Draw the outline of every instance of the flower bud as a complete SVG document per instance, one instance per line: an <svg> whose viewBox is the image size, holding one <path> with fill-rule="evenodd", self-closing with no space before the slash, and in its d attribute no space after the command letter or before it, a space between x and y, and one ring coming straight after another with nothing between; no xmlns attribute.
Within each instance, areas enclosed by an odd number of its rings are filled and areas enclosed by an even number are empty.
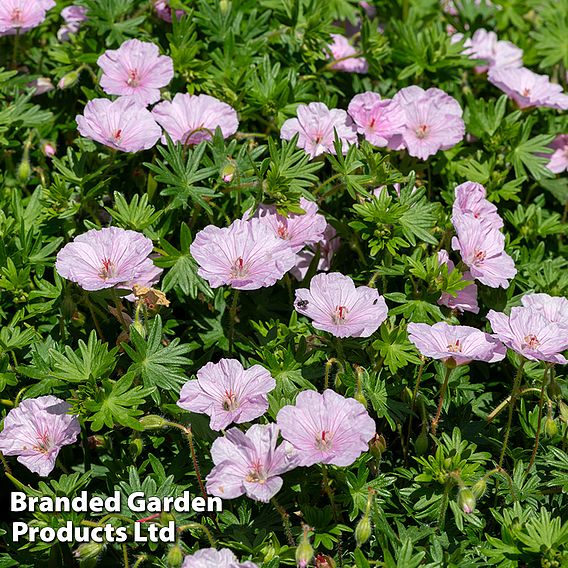
<svg viewBox="0 0 568 568"><path fill-rule="evenodd" d="M457 498L457 503L464 513L469 514L475 510L476 506L476 499L471 489L464 487L459 490Z"/></svg>
<svg viewBox="0 0 568 568"><path fill-rule="evenodd" d="M146 430L159 429L164 427L168 424L167 420L157 415L147 415L139 419L139 422L145 431Z"/></svg>
<svg viewBox="0 0 568 568"><path fill-rule="evenodd" d="M423 430L415 441L414 445L417 456L424 455L428 451L429 443L427 432Z"/></svg>
<svg viewBox="0 0 568 568"><path fill-rule="evenodd" d="M548 416L546 421L545 424L545 431L548 437L554 437L557 433L558 432L558 428L556 423L554 419L550 416Z"/></svg>
<svg viewBox="0 0 568 568"><path fill-rule="evenodd" d="M59 89L63 90L69 88L73 86L78 82L80 73L76 70L75 70L68 73L61 78L57 85Z"/></svg>
<svg viewBox="0 0 568 568"><path fill-rule="evenodd" d="M336 564L332 557L319 553L315 558L315 562L316 568L336 568Z"/></svg>
<svg viewBox="0 0 568 568"><path fill-rule="evenodd" d="M236 169L236 168L233 162L229 162L224 166L222 170L221 175L222 178L225 183L230 183L233 179Z"/></svg>
<svg viewBox="0 0 568 568"><path fill-rule="evenodd" d="M560 401L559 405L560 415L561 420L565 423L568 423L568 406L564 401Z"/></svg>
<svg viewBox="0 0 568 568"><path fill-rule="evenodd" d="M33 95L36 96L41 95L54 89L52 82L49 78L43 77L39 77L39 78L27 84L27 86L34 89Z"/></svg>
<svg viewBox="0 0 568 568"><path fill-rule="evenodd" d="M30 176L31 172L31 166L29 158L29 153L26 147L22 159L18 167L17 172L17 177L20 182L25 183L27 182Z"/></svg>
<svg viewBox="0 0 568 568"><path fill-rule="evenodd" d="M229 9L231 5L231 4L230 0L220 0L219 5L220 10L223 15L226 14Z"/></svg>
<svg viewBox="0 0 568 568"><path fill-rule="evenodd" d="M80 545L78 547L74 552L74 556L82 561L90 559L95 559L101 554L103 550L105 545L102 543L88 542Z"/></svg>
<svg viewBox="0 0 568 568"><path fill-rule="evenodd" d="M368 403L366 398L363 393L362 389L357 389L354 395L354 399L361 403L366 409L368 407Z"/></svg>
<svg viewBox="0 0 568 568"><path fill-rule="evenodd" d="M134 459L140 456L143 450L143 443L141 439L140 438L136 438L130 442L130 447L129 445L130 452L132 456Z"/></svg>
<svg viewBox="0 0 568 568"><path fill-rule="evenodd" d="M309 529L308 525L304 525L304 531L300 543L297 547L295 556L297 565L298 568L305 568L308 566L314 555L314 551L309 541L308 533Z"/></svg>
<svg viewBox="0 0 568 568"><path fill-rule="evenodd" d="M169 549L166 559L166 563L169 568L179 568L183 562L184 554L178 543Z"/></svg>
<svg viewBox="0 0 568 568"><path fill-rule="evenodd" d="M369 517L366 513L361 519L357 525L355 531L355 537L356 543L359 548L366 542L368 541L371 535L372 531L371 522Z"/></svg>
<svg viewBox="0 0 568 568"><path fill-rule="evenodd" d="M485 493L487 488L487 483L484 477L483 477L477 481L471 488L473 494L476 499L478 499L482 497Z"/></svg>
<svg viewBox="0 0 568 568"><path fill-rule="evenodd" d="M43 154L48 158L52 158L56 153L56 149L55 145L50 142L44 140L41 144L41 149Z"/></svg>
<svg viewBox="0 0 568 568"><path fill-rule="evenodd" d="M387 447L386 440L382 434L376 434L371 440L369 444L370 444L370 450L374 457L380 459Z"/></svg>

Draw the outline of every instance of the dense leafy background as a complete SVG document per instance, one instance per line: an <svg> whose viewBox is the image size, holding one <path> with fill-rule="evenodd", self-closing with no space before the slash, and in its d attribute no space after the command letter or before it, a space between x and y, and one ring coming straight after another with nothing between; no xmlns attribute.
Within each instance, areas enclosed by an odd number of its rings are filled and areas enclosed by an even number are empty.
<svg viewBox="0 0 568 568"><path fill-rule="evenodd" d="M369 21L354 0L198 0L181 3L188 15L172 26L156 18L148 0L80 0L91 16L70 43L56 41L61 0L43 25L21 37L14 52L14 37L0 37L0 374L0 412L7 412L17 399L53 393L70 401L81 420L85 439L61 453L60 467L44 482L10 459L12 474L32 492L73 495L84 488L104 496L118 487L126 494L139 488L161 496L199 490L183 434L175 429L143 431L138 419L150 413L192 426L202 472L210 470L209 449L214 436L205 417L187 414L175 405L181 384L206 362L228 355L229 289L212 290L198 275L188 249L194 234L209 223L225 226L259 202L276 203L282 211L293 210L301 195L311 196L341 236L342 244L332 266L362 284L372 280L390 305L389 319L370 340L346 340L341 347L296 315L291 301L297 282L288 277L272 288L242 294L237 317L235 354L246 366L258 362L270 370L278 385L270 397L269 420L303 388L321 389L326 371L340 393L353 396L359 382L387 449L364 454L350 469L330 468L334 507L322 485L321 468L298 469L288 474L278 500L290 516L294 540L300 538L302 521L311 527L313 548L348 566L564 566L568 561L567 491L568 476L566 384L560 367L545 406L546 422L535 468L525 475L535 436L542 365L528 364L504 471L489 475L487 492L473 514L465 515L457 504L456 471L468 487L495 468L503 439L504 413L489 422L486 417L509 394L517 360L460 367L452 373L437 440L427 434L444 369L422 359L407 339L406 322L458 321L455 315L437 305L439 294L457 286L435 262L436 251L448 247L453 230L449 219L454 186L467 180L482 182L504 218L508 250L519 272L507 291L480 287L481 314L460 316L459 322L486 329L486 310L512 307L526 291L568 294L567 237L568 180L547 172L541 153L556 134L568 132L566 116L551 110L518 111L450 42L446 25L468 34L482 26L524 49L524 64L565 84L568 61L568 3L556 0L499 0L490 6L462 0L457 17L445 14L435 0L376 1L377 19ZM132 37L155 42L173 58L176 74L169 91L213 94L239 111L240 131L230 142L217 138L188 151L171 145L134 155L117 154L77 135L75 119L90 98L104 96L96 81L98 55ZM443 88L464 107L468 140L424 162L363 144L346 155L308 162L307 155L279 139L279 127L302 102L320 101L345 109L353 94L372 89L387 97L408 84ZM73 235L110 224L143 232L154 241L164 273L161 285L172 305L146 317L144 330L121 334L120 322L108 312L108 293L86 293L54 273L54 255ZM176 515L177 526L189 526L179 541L184 553L209 545L205 532L192 522L205 524L216 541L268 568L296 563L277 510L243 498L229 502L215 520L194 515ZM340 19L354 22L363 17L359 43L371 69L362 76L331 71L324 50ZM0 566L72 566L72 547L36 544L19 549L10 542L8 523L0 529ZM170 548L128 544L130 565L167 566ZM41 75L57 80L79 72L77 83L34 98L26 84ZM371 511L373 537L358 550L352 533L366 506L369 487L375 491ZM96 519L80 514L37 514L32 522L42 527ZM123 550L113 544L95 551L101 566L123 565ZM408 189L370 201L371 189L397 182ZM57 143L57 157L48 161L40 150L43 140ZM236 170L232 182L223 183L222 172L229 163ZM3 507L12 482L2 477ZM412 392L420 371L421 385L415 400Z"/></svg>

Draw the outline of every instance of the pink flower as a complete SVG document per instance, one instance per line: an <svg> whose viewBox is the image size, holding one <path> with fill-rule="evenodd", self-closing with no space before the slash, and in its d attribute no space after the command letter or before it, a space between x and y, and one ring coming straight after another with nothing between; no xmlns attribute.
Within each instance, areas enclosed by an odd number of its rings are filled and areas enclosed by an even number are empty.
<svg viewBox="0 0 568 568"><path fill-rule="evenodd" d="M264 367L257 365L245 370L240 362L235 359L222 359L217 363L208 363L197 372L197 379L186 382L181 391L178 406L191 412L208 414L211 418L210 427L214 430L223 430L230 424L248 422L263 415L268 408L267 393L274 389L276 385L275 381Z"/></svg>
<svg viewBox="0 0 568 568"><path fill-rule="evenodd" d="M426 91L417 86L411 86L400 90L393 98L392 103L400 105L405 115L405 127L401 135L394 135L389 141L389 148L396 149L406 148L410 155L424 160L441 150L446 150L454 146L463 139L465 132L465 125L462 118L462 110L458 102L440 89L431 88Z"/></svg>
<svg viewBox="0 0 568 568"><path fill-rule="evenodd" d="M503 221L497 211L497 207L486 199L486 191L483 185L469 181L455 187L455 199L452 212L452 219L454 220L461 216L469 215L494 228L499 229L503 226Z"/></svg>
<svg viewBox="0 0 568 568"><path fill-rule="evenodd" d="M472 283L464 288L458 291L456 296L452 296L451 294L444 292L438 300L438 304L461 312L468 311L476 314L480 312L477 299L477 286L473 281L473 277L469 271L464 272L462 280L471 281ZM438 253L438 264L448 264L448 275L454 271L455 267L454 263L450 259L446 250L440 250Z"/></svg>
<svg viewBox="0 0 568 568"><path fill-rule="evenodd" d="M308 249L303 250L296 254L296 263L290 272L298 281L302 281L305 277L319 247L320 255L318 263L317 270L327 272L331 266L331 261L335 252L340 247L340 240L335 229L332 225L327 224L321 240L317 243L310 245Z"/></svg>
<svg viewBox="0 0 568 568"><path fill-rule="evenodd" d="M339 273L318 274L311 280L309 289L303 288L296 290L295 308L299 313L312 319L315 328L326 331L337 337L368 337L377 330L387 316L388 310L385 300L376 289L365 286L356 287L352 279Z"/></svg>
<svg viewBox="0 0 568 568"><path fill-rule="evenodd" d="M405 113L398 104L394 103L390 99L381 100L380 95L373 92L366 92L354 96L348 107L348 112L357 126L358 132L364 135L366 140L375 146L382 147L387 146L389 138L397 134L401 134L405 126Z"/></svg>
<svg viewBox="0 0 568 568"><path fill-rule="evenodd" d="M343 109L329 109L324 103L314 102L307 105L299 105L297 109L297 117L285 121L281 129L281 139L291 140L295 134L299 133L298 146L306 151L312 158L325 153L335 154L334 140L336 131L342 145L343 154L347 152L349 145L357 143L357 135L351 119Z"/></svg>
<svg viewBox="0 0 568 568"><path fill-rule="evenodd" d="M106 99L94 99L88 102L84 110L84 114L76 117L79 133L83 136L99 142L116 150L133 153L153 147L161 135L161 130L152 117L151 113L134 101L124 97L120 97L114 101Z"/></svg>
<svg viewBox="0 0 568 568"><path fill-rule="evenodd" d="M272 205L265 205L261 204L254 215L254 218L259 218L261 222L272 230L275 236L287 242L294 253L299 252L305 245L317 243L322 239L327 223L324 216L318 213L318 208L317 204L302 197L300 200L300 207L306 212L303 214L290 214L286 217L277 213L276 207Z"/></svg>
<svg viewBox="0 0 568 568"><path fill-rule="evenodd" d="M190 247L191 254L199 265L198 274L214 288L226 285L242 290L251 290L274 285L289 270L294 266L295 256L287 242L277 237L274 232L258 219L236 220L229 227L221 228L210 225L198 233Z"/></svg>
<svg viewBox="0 0 568 568"><path fill-rule="evenodd" d="M547 321L557 325L561 328L568 330L568 300L564 297L553 296L543 293L537 293L535 294L526 294L521 299L522 305L526 307L531 307L541 312Z"/></svg>
<svg viewBox="0 0 568 568"><path fill-rule="evenodd" d="M0 451L7 456L18 456L18 461L32 471L43 477L47 476L54 469L57 456L62 447L75 442L80 432L80 426L77 417L67 414L71 406L66 402L53 396L43 396L38 398L24 400L15 408L10 410L4 421L4 428L0 435Z"/></svg>
<svg viewBox="0 0 568 568"><path fill-rule="evenodd" d="M27 84L27 86L34 89L33 95L38 96L46 93L54 89L54 86L51 79L44 77L40 77Z"/></svg>
<svg viewBox="0 0 568 568"><path fill-rule="evenodd" d="M56 155L56 148L54 144L50 142L47 141L43 141L41 145L41 149L43 154L48 158L51 158Z"/></svg>
<svg viewBox="0 0 568 568"><path fill-rule="evenodd" d="M335 70L356 73L367 73L368 69L368 65L365 59L361 57L353 57L359 53L350 43L346 37L338 34L331 34L332 42L326 47L331 54L332 60L337 61L329 67Z"/></svg>
<svg viewBox="0 0 568 568"><path fill-rule="evenodd" d="M440 360L451 365L457 365L468 364L473 360L489 362L496 362L504 359L506 352L505 347L490 335L472 327L466 326L451 326L444 322L440 322L431 326L423 323L408 323L409 339L418 349L422 355Z"/></svg>
<svg viewBox="0 0 568 568"><path fill-rule="evenodd" d="M71 242L65 245L58 253L55 267L60 276L78 284L85 290L92 291L115 287L130 289L134 283L144 285L161 273L161 269L155 267L152 261L148 256L154 247L152 241L140 233L115 227L99 229L93 229L78 236Z"/></svg>
<svg viewBox="0 0 568 568"><path fill-rule="evenodd" d="M344 466L350 465L364 452L368 450L368 443L376 433L376 424L361 403L352 398L346 398L327 388L323 394L308 390L299 393L294 406L285 406L278 412L277 423L284 439L292 445L297 452L298 466L310 466L317 463L323 463Z"/></svg>
<svg viewBox="0 0 568 568"><path fill-rule="evenodd" d="M267 425L252 425L245 434L236 427L227 431L225 436L216 439L210 449L214 467L208 476L206 486L208 493L226 499L234 499L244 494L251 499L266 503L279 491L283 483L281 475L297 466L296 457L287 443L277 447L278 428L275 423Z"/></svg>
<svg viewBox="0 0 568 568"><path fill-rule="evenodd" d="M16 33L23 33L31 29L36 27L44 21L46 17L46 11L55 5L51 0L2 0L0 3L0 35L13 35Z"/></svg>
<svg viewBox="0 0 568 568"><path fill-rule="evenodd" d="M556 137L549 146L554 150L551 156L546 156L551 158L546 166L551 172L557 174L568 170L568 135L564 134Z"/></svg>
<svg viewBox="0 0 568 568"><path fill-rule="evenodd" d="M169 23L172 23L172 9L169 4L169 0L154 0L154 9L158 17L163 20ZM182 10L176 10L175 13L178 20L186 13Z"/></svg>
<svg viewBox="0 0 568 568"><path fill-rule="evenodd" d="M87 9L81 6L72 5L65 8L61 11L61 16L64 20L67 23L60 28L57 33L57 37L61 42L68 41L71 34L76 34L79 30L83 22L88 20Z"/></svg>
<svg viewBox="0 0 568 568"><path fill-rule="evenodd" d="M504 250L504 235L497 229L476 219L472 216L465 215L453 220L457 235L452 240L452 249L460 251L463 262L470 268L471 276L488 286L508 288L509 284L508 280L514 277L517 273L513 260Z"/></svg>
<svg viewBox="0 0 568 568"><path fill-rule="evenodd" d="M488 80L515 101L520 109L532 107L547 107L564 110L568 109L568 95L564 94L561 86L551 82L548 76L537 74L524 67L519 68L509 67L494 67L489 70Z"/></svg>
<svg viewBox="0 0 568 568"><path fill-rule="evenodd" d="M564 364L568 362L561 352L568 349L568 334L565 329L550 321L544 316L543 311L536 306L521 307L513 307L509 317L503 313L490 310L487 316L496 337L508 347L528 359L535 361L543 361Z"/></svg>
<svg viewBox="0 0 568 568"><path fill-rule="evenodd" d="M523 50L508 41L499 40L495 32L482 29L477 29L470 40L468 37L464 43L464 54L469 56L470 59L477 60L484 60L488 64L475 67L475 71L478 73L486 72L490 67L521 67L523 63ZM462 34L456 34L457 37Z"/></svg>
<svg viewBox="0 0 568 568"><path fill-rule="evenodd" d="M192 95L177 93L172 102L166 101L162 102L153 109L152 114L156 120L170 136L174 142L191 145L197 144L205 140L211 140L218 126L221 130L224 138L228 138L237 131L239 123L236 111L229 105L209 95ZM164 136L161 140L164 144L166 140Z"/></svg>
<svg viewBox="0 0 568 568"><path fill-rule="evenodd" d="M164 55L160 55L158 46L152 43L132 39L125 42L116 50L108 50L98 58L97 63L103 72L100 82L102 88L107 94L124 96L134 100L144 106L157 102L161 98L160 89L169 84L174 74L173 62L171 58Z"/></svg>
<svg viewBox="0 0 568 568"><path fill-rule="evenodd" d="M248 561L240 563L234 553L228 549L224 548L218 550L213 548L199 550L191 555L185 557L181 568L259 568L252 562Z"/></svg>

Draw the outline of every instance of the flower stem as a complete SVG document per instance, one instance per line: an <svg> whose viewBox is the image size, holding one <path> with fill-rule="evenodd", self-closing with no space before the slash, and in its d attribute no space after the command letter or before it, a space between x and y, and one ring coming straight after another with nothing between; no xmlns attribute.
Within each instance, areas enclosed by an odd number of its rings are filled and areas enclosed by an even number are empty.
<svg viewBox="0 0 568 568"><path fill-rule="evenodd" d="M16 33L14 37L13 51L12 56L12 68L15 69L17 68L17 63L19 46L20 36L20 29L16 27Z"/></svg>
<svg viewBox="0 0 568 568"><path fill-rule="evenodd" d="M415 384L412 397L412 402L411 411L413 412L415 408L416 404L416 400L426 360L425 357L421 356L421 364L420 364ZM413 416L412 412L409 416L408 430L407 435L407 440L406 445L408 446L410 438L412 423Z"/></svg>
<svg viewBox="0 0 568 568"><path fill-rule="evenodd" d="M12 473L7 461L1 451L0 454L0 461L3 467L6 474L10 474Z"/></svg>
<svg viewBox="0 0 568 568"><path fill-rule="evenodd" d="M229 322L229 354L233 354L235 328L237 309L238 311L239 290L235 290L233 296L232 303L229 312L230 321Z"/></svg>
<svg viewBox="0 0 568 568"><path fill-rule="evenodd" d="M194 522L190 522L178 528L179 533L183 532L190 529L196 529L202 531L205 535L209 542L212 548L216 548L216 542L210 530L203 524Z"/></svg>
<svg viewBox="0 0 568 568"><path fill-rule="evenodd" d="M523 369L526 359L522 358L516 375L514 381L513 388L511 394L511 402L510 400L508 419L502 449L499 461L499 468L501 468L503 463L507 447L512 421L513 413L518 394L520 383L522 376Z"/></svg>
<svg viewBox="0 0 568 568"><path fill-rule="evenodd" d="M342 363L337 359L332 357L326 362L325 367L324 386L324 390L327 390L329 387L329 380L332 366L335 364L338 367L337 374L342 373L344 369Z"/></svg>
<svg viewBox="0 0 568 568"><path fill-rule="evenodd" d="M535 438L535 442L529 463L526 472L526 476L529 473L535 461L536 455L538 450L543 411L545 391L548 382L548 378L549 366L546 364L543 376L538 409L538 419Z"/></svg>
<svg viewBox="0 0 568 568"><path fill-rule="evenodd" d="M124 568L129 568L128 549L125 543L122 544L123 560L124 564Z"/></svg>
<svg viewBox="0 0 568 568"><path fill-rule="evenodd" d="M288 543L291 547L295 546L295 541L291 529L292 525L289 519L289 515L283 506L280 505L276 498L277 497L272 497L271 502L274 507L281 517L285 532Z"/></svg>
<svg viewBox="0 0 568 568"><path fill-rule="evenodd" d="M432 435L436 436L437 427L439 422L443 404L444 399L448 384L450 373L451 375L451 368L447 366L446 369L444 381L442 385L439 397L439 401L436 414L431 424L431 429Z"/></svg>
<svg viewBox="0 0 568 568"><path fill-rule="evenodd" d="M193 435L190 428L184 428L184 432L189 446L194 467L202 495L207 502L207 495L204 484L202 479L193 441Z"/></svg>

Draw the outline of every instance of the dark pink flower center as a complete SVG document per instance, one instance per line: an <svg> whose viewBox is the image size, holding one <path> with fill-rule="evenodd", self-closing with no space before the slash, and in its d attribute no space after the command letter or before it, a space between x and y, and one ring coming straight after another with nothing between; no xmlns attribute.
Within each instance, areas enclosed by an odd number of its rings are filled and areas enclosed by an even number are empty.
<svg viewBox="0 0 568 568"><path fill-rule="evenodd" d="M288 240L290 239L290 235L287 226L284 222L280 221L278 223L277 235L282 239Z"/></svg>
<svg viewBox="0 0 568 568"><path fill-rule="evenodd" d="M231 279L240 279L246 277L248 274L249 270L246 266L242 257L238 257L234 263L231 272Z"/></svg>
<svg viewBox="0 0 568 568"><path fill-rule="evenodd" d="M112 136L113 140L114 138L115 143L120 143L120 142L122 138L122 129L117 129Z"/></svg>
<svg viewBox="0 0 568 568"><path fill-rule="evenodd" d="M423 139L427 136L429 128L427 124L422 124L417 127L416 131L416 135L418 139Z"/></svg>
<svg viewBox="0 0 568 568"><path fill-rule="evenodd" d="M486 257L486 251L475 250L473 257L473 263L476 264L480 263L484 261Z"/></svg>
<svg viewBox="0 0 568 568"><path fill-rule="evenodd" d="M349 311L347 307L345 306L337 306L333 315L333 319L334 323L338 324L344 322Z"/></svg>
<svg viewBox="0 0 568 568"><path fill-rule="evenodd" d="M46 454L50 451L51 447L51 441L47 432L47 431L37 433L38 439L38 443L31 448L34 450L41 453Z"/></svg>
<svg viewBox="0 0 568 568"><path fill-rule="evenodd" d="M245 481L253 483L257 483L264 484L267 480L263 465L260 460L256 460L251 464L251 468L245 477Z"/></svg>
<svg viewBox="0 0 568 568"><path fill-rule="evenodd" d="M99 272L99 276L104 280L108 280L110 278L114 277L116 272L116 268L113 262L109 259L103 259L101 268Z"/></svg>
<svg viewBox="0 0 568 568"><path fill-rule="evenodd" d="M540 344L540 342L537 337L533 334L530 334L524 337L522 348L534 349L537 349Z"/></svg>
<svg viewBox="0 0 568 568"><path fill-rule="evenodd" d="M318 450L323 451L329 451L332 445L333 433L324 430L316 435L316 446Z"/></svg>
<svg viewBox="0 0 568 568"><path fill-rule="evenodd" d="M231 390L226 390L225 393L222 404L224 410L229 411L234 411L239 407L239 403L237 399L236 393Z"/></svg>
<svg viewBox="0 0 568 568"><path fill-rule="evenodd" d="M129 70L128 75L127 84L132 87L136 87L138 86L140 81L140 77L137 69L133 69Z"/></svg>
<svg viewBox="0 0 568 568"><path fill-rule="evenodd" d="M11 21L13 26L15 27L19 27L23 25L24 21L23 15L23 11L19 8L14 8L11 14Z"/></svg>
<svg viewBox="0 0 568 568"><path fill-rule="evenodd" d="M462 345L460 341L460 339L457 339L453 342L448 344L447 347L448 351L453 353L457 353L462 351Z"/></svg>
<svg viewBox="0 0 568 568"><path fill-rule="evenodd" d="M529 97L531 93L531 89L527 88L524 88L521 94L525 97Z"/></svg>

